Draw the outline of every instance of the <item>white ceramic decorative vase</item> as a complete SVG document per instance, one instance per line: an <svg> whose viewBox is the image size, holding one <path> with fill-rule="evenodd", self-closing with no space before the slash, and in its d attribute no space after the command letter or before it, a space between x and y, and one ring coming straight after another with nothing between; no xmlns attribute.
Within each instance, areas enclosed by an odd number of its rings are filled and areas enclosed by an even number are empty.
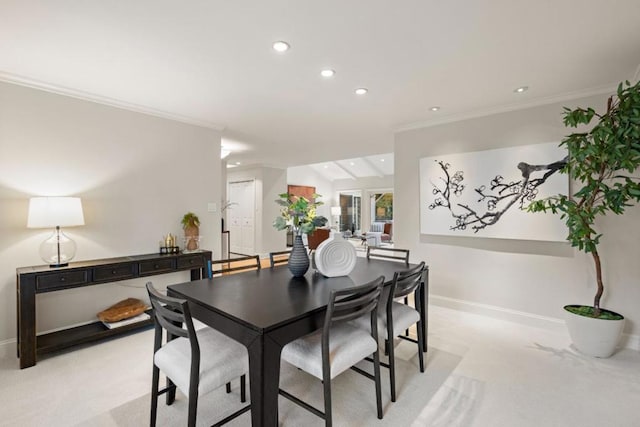
<svg viewBox="0 0 640 427"><path fill-rule="evenodd" d="M332 232L329 238L319 244L315 252L315 264L318 271L326 277L335 277L348 275L355 267L357 257L355 247L349 242L343 239L340 233L336 232Z"/></svg>
<svg viewBox="0 0 640 427"><path fill-rule="evenodd" d="M565 321L572 341L576 349L582 353L593 357L606 358L611 356L615 351L624 327L624 318L617 320L598 319L574 314L566 309L570 306L565 306Z"/></svg>

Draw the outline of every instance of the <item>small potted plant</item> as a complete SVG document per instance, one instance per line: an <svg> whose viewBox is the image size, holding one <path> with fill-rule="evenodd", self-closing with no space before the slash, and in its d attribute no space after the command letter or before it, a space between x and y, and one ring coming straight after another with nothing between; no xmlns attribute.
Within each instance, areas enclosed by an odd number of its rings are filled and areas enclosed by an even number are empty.
<svg viewBox="0 0 640 427"><path fill-rule="evenodd" d="M185 251L195 251L199 249L199 229L200 221L197 215L191 212L187 212L183 217L181 221L185 236Z"/></svg>
<svg viewBox="0 0 640 427"><path fill-rule="evenodd" d="M596 119L590 131L572 133L563 139L560 145L567 147L569 154L567 163L560 171L569 175L573 181L575 189L572 196L558 195L533 202L528 209L534 212L550 212L560 214L568 229L567 239L573 247L591 255L595 268L597 288L592 305L565 305L566 320L570 335L576 348L586 354L598 357L608 357L614 352L624 325L624 316L600 307L600 303L604 290L602 271L602 261L598 248L602 235L597 229L597 217L612 213L617 215L624 214L625 208L640 201L640 185L638 177L631 176L640 168L640 81L632 86L628 81L619 85L616 94L608 99L606 112L598 115L593 108L564 109L564 126L576 127L589 124Z"/></svg>
<svg viewBox="0 0 640 427"><path fill-rule="evenodd" d="M304 275L309 267L309 257L302 241L302 233L308 234L314 231L316 227L322 226L326 224L328 220L323 216L316 216L316 208L324 203L318 200L320 194L313 194L311 202L305 198L292 195L288 193L282 193L276 201L282 208L281 215L276 218L273 225L277 230L292 230L294 237L293 248L289 260L288 266L294 277L300 277Z"/></svg>

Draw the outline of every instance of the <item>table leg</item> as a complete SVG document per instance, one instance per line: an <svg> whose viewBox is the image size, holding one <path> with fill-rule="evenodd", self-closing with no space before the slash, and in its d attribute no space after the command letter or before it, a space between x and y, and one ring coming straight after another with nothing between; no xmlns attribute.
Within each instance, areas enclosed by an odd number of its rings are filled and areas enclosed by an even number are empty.
<svg viewBox="0 0 640 427"><path fill-rule="evenodd" d="M20 286L18 293L18 311L17 316L18 330L17 341L18 355L20 359L20 368L23 369L36 365L36 323L35 300L35 294L34 287L28 286Z"/></svg>
<svg viewBox="0 0 640 427"><path fill-rule="evenodd" d="M280 371L280 358L282 347L267 336L260 335L248 346L249 364L249 374L251 397L251 408L252 426L270 427L274 427L278 425L278 395Z"/></svg>

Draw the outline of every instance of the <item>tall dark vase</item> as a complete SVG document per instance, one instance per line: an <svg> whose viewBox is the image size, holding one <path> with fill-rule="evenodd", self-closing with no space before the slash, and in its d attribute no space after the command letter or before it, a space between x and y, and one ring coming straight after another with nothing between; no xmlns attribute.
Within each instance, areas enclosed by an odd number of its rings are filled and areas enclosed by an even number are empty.
<svg viewBox="0 0 640 427"><path fill-rule="evenodd" d="M310 264L309 257L306 249L304 245L302 240L302 236L296 235L294 238L293 246L288 262L288 267L294 277L299 277L304 276L308 269Z"/></svg>

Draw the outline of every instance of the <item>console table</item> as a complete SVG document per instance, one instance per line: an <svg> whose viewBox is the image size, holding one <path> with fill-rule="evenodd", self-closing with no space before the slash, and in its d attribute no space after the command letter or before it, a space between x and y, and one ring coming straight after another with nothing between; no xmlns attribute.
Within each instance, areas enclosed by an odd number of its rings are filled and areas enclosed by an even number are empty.
<svg viewBox="0 0 640 427"><path fill-rule="evenodd" d="M16 268L17 284L17 355L20 359L20 369L36 365L36 355L52 352L75 345L89 342L143 328L152 324L152 318L146 321L111 329L98 322L36 336L36 294L94 285L188 270L191 272L191 280L198 280L205 276L206 262L212 259L212 251L161 255L157 254L139 255L69 263L66 267L52 268L47 265Z"/></svg>

